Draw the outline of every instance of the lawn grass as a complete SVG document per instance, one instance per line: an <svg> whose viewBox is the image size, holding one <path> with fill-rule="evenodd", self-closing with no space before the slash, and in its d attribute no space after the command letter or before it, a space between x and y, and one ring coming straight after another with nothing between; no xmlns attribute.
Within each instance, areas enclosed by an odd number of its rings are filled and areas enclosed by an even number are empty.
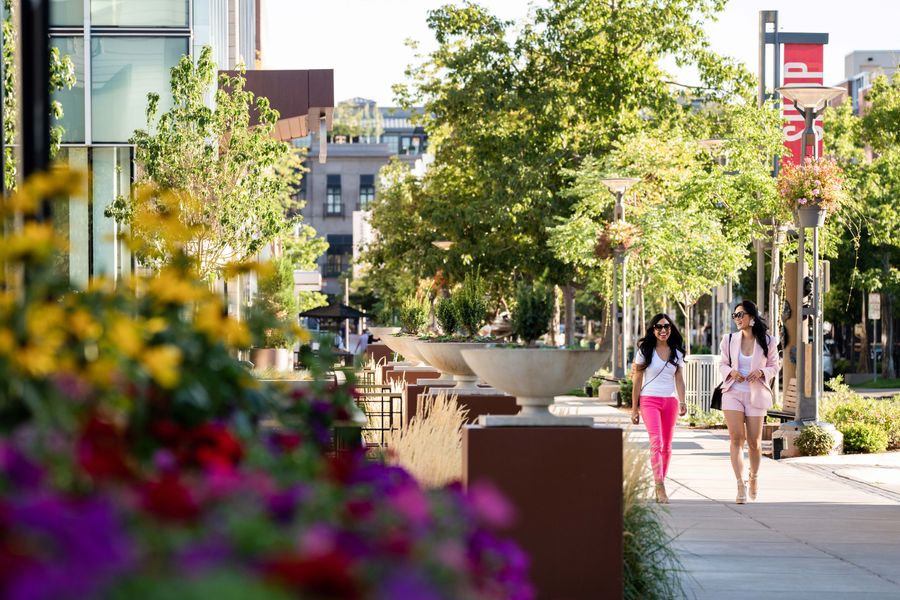
<svg viewBox="0 0 900 600"><path fill-rule="evenodd" d="M869 380L865 382L856 383L850 386L851 388L858 389L881 389L900 388L900 378L879 378L876 380Z"/></svg>

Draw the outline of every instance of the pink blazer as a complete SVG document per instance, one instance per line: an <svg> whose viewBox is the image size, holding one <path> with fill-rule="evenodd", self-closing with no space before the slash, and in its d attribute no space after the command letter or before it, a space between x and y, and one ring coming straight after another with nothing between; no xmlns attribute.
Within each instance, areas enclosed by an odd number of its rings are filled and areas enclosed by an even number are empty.
<svg viewBox="0 0 900 600"><path fill-rule="evenodd" d="M768 354L764 354L759 343L754 343L754 349L751 362L751 372L760 369L764 372L763 381L750 381L751 405L758 408L769 408L773 405L774 394L771 388L770 384L779 369L779 362L776 338L767 334ZM728 341L729 335L723 335L720 345L720 363L719 367L723 382L722 387L723 393L728 391L735 381L727 378L731 371L736 369L740 352L741 332L735 332L731 337L730 348Z"/></svg>

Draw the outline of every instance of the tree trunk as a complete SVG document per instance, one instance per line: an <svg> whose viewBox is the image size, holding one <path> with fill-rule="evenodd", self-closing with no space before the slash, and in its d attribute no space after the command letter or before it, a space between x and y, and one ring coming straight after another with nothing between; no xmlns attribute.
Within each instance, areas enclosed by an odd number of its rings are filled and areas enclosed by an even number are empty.
<svg viewBox="0 0 900 600"><path fill-rule="evenodd" d="M575 343L575 292L574 287L570 282L564 286L563 291L565 318L565 345L570 346Z"/></svg>
<svg viewBox="0 0 900 600"><path fill-rule="evenodd" d="M683 338L684 336L686 354L691 354L691 337L690 333L691 327L691 311L694 305L688 305L678 301L678 305L684 317L685 326Z"/></svg>
<svg viewBox="0 0 900 600"><path fill-rule="evenodd" d="M551 328L549 334L550 345L555 347L560 345L559 342L559 329L561 313L560 298L560 287L554 284L553 291L553 311L551 321Z"/></svg>
<svg viewBox="0 0 900 600"><path fill-rule="evenodd" d="M886 378L893 378L897 375L893 359L893 316L892 295L886 292L881 294L882 306L882 333L881 337L882 351L882 375ZM882 246L882 268L885 282L888 281L890 269L890 254L887 246Z"/></svg>
<svg viewBox="0 0 900 600"><path fill-rule="evenodd" d="M860 352L858 367L857 371L860 373L868 373L870 369L868 364L869 358L869 354L867 328L867 295L865 290L861 290L862 301L861 304L861 321Z"/></svg>
<svg viewBox="0 0 900 600"><path fill-rule="evenodd" d="M647 320L645 300L644 288L647 283L644 277L642 280L641 285L638 291L638 304L640 323L640 332L642 336L647 328Z"/></svg>

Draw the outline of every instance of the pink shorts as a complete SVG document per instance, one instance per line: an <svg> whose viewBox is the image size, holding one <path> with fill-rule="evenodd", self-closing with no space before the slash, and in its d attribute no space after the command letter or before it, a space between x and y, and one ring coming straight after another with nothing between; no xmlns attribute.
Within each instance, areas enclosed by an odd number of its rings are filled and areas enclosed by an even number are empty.
<svg viewBox="0 0 900 600"><path fill-rule="evenodd" d="M751 396L750 392L743 392L725 391L722 396L722 411L731 410L738 411L743 413L747 416L753 417L766 416L767 412L767 408L758 408L751 405L750 400Z"/></svg>

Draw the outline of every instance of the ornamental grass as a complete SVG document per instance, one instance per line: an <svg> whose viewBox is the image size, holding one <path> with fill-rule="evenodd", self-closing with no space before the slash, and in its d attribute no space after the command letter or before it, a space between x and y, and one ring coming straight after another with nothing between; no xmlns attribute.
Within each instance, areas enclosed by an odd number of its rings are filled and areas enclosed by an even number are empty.
<svg viewBox="0 0 900 600"><path fill-rule="evenodd" d="M420 395L417 401L416 414L404 428L393 430L386 440L393 463L402 467L412 474L420 484L427 488L437 488L462 479L462 429L467 419L468 410L461 407L457 401L457 395L442 390L432 395Z"/></svg>

